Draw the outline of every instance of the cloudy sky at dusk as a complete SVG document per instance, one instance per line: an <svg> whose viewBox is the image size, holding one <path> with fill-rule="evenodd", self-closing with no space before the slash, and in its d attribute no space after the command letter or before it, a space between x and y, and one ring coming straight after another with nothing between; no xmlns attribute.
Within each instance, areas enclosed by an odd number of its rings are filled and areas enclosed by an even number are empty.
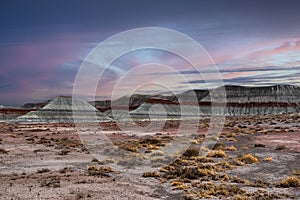
<svg viewBox="0 0 300 200"><path fill-rule="evenodd" d="M188 35L202 45L207 51L220 70L224 83L229 84L249 85L300 84L300 1L278 1L274 0L266 1L200 1L137 1L95 1L91 0L37 1L7 1L1 1L0 14L0 104L7 105L20 105L27 102L34 102L51 98L58 95L71 95L75 76L80 65L89 52L100 42L113 35L126 30L141 27L160 27L172 29ZM199 88L204 81L196 78L192 69L182 61L174 59L166 53L157 51L143 51L133 53L125 58L120 58L105 74L100 84L97 96L107 98L116 80L136 64L166 60L168 64L181 73L190 76L190 83ZM164 73L166 79L172 81L180 87L181 81L172 78L172 74ZM154 69L144 73L144 77L153 75Z"/></svg>

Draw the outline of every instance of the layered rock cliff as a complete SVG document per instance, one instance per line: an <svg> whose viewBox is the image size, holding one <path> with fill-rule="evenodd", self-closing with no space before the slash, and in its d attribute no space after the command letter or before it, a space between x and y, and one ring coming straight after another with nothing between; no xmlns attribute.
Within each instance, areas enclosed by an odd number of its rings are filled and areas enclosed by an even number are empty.
<svg viewBox="0 0 300 200"><path fill-rule="evenodd" d="M156 104L160 104L164 106L164 111L162 110L156 109L152 115L164 115L166 111L168 116L178 116L182 115L187 116L195 116L202 115L200 116L221 115L231 116L248 115L272 114L293 113L299 113L300 109L300 87L289 85L280 85L260 87L255 87L233 86L229 85L229 86L220 87L210 91L206 90L194 90L185 92L176 96L181 99L180 103L175 99L171 101L163 101L159 102L156 98L155 102L151 98L147 100L137 109L131 112L132 115L139 116L147 116L151 107ZM197 95L198 101L198 105L188 100ZM199 110L196 113L195 110Z"/></svg>

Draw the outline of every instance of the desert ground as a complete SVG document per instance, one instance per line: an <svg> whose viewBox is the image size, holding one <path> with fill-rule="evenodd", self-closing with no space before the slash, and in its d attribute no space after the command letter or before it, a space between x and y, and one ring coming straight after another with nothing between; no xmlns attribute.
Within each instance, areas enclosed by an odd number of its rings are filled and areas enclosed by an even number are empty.
<svg viewBox="0 0 300 200"><path fill-rule="evenodd" d="M209 124L208 120L203 120L198 124L190 124L199 127L191 146L181 155L170 163L157 167L152 170L146 169L137 173L122 171L114 168L118 163L113 157L109 160L99 160L92 155L81 140L76 131L74 124L70 123L42 123L38 124L2 122L0 126L0 199L103 199L107 200L114 199L236 199L300 199L300 116L296 114L286 114L282 115L265 115L234 117L227 117L220 137L212 149L202 148L206 155L199 155L199 150ZM124 135L114 122L98 123L101 129L109 132L108 136L116 146L132 153L138 153L140 149L144 149L144 153L149 160L154 153L164 154L160 149L172 141L180 122L175 120L168 120L163 130L150 136ZM141 125L148 122L139 122Z"/></svg>

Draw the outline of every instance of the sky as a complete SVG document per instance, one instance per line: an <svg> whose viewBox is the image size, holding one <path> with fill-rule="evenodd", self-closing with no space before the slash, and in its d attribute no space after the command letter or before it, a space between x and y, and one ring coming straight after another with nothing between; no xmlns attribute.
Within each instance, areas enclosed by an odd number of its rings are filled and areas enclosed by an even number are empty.
<svg viewBox="0 0 300 200"><path fill-rule="evenodd" d="M224 84L245 85L263 85L286 84L300 85L300 1L294 0L279 1L275 0L263 1L234 1L202 0L196 1L143 0L111 1L92 0L36 1L30 0L24 1L2 0L0 10L0 105L21 105L25 103L42 101L60 95L71 95L77 71L84 60L97 45L115 34L131 29L143 27L158 27L171 29L187 35L203 46L219 70ZM117 59L105 72L100 80L96 94L96 98L103 99L109 99L119 80L126 80L132 84L134 78L139 83L144 80L151 80L155 74L177 89L176 93L186 89L185 85L199 88L207 86L189 63L169 53L156 50L143 50L136 52L132 52ZM131 73L131 79L126 78L131 69L138 65L148 63L162 63L169 66L174 70L153 65L144 70ZM160 92L160 87L156 87L151 84L141 87L139 91L150 90L154 92ZM177 78L178 72L189 78L187 82Z"/></svg>

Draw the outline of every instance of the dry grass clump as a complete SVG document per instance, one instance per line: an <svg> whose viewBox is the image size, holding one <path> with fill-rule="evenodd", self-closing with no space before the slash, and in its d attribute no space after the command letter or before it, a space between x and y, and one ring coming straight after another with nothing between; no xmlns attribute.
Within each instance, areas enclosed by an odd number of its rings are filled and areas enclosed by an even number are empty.
<svg viewBox="0 0 300 200"><path fill-rule="evenodd" d="M263 158L264 163L265 162L268 162L273 161L273 158L271 157L267 157Z"/></svg>
<svg viewBox="0 0 300 200"><path fill-rule="evenodd" d="M206 147L202 147L201 150L208 152L209 150L210 149Z"/></svg>
<svg viewBox="0 0 300 200"><path fill-rule="evenodd" d="M182 190L186 191L189 187L183 183L184 182L174 180L174 181L171 182L171 186L173 186L173 190Z"/></svg>
<svg viewBox="0 0 300 200"><path fill-rule="evenodd" d="M275 184L278 187L286 187L284 188L291 187L300 187L300 178L299 178L295 176L291 176L293 177L288 177L280 181Z"/></svg>
<svg viewBox="0 0 300 200"><path fill-rule="evenodd" d="M97 167L96 165L92 165L88 167L88 173L91 175L99 175L108 176L108 174L114 172L114 171L111 167L107 166L105 166Z"/></svg>
<svg viewBox="0 0 300 200"><path fill-rule="evenodd" d="M217 163L216 166L219 166L223 169L233 169L237 166L235 166L226 161L221 161Z"/></svg>
<svg viewBox="0 0 300 200"><path fill-rule="evenodd" d="M120 148L126 151L134 152L138 152L138 150L141 146L139 142L140 141L134 140L129 140L127 141L118 142L114 143L114 144Z"/></svg>
<svg viewBox="0 0 300 200"><path fill-rule="evenodd" d="M259 162L258 159L258 158L251 154L247 154L239 156L238 156L236 160L236 164L239 164L237 165L242 164L240 165L246 164L250 164Z"/></svg>
<svg viewBox="0 0 300 200"><path fill-rule="evenodd" d="M231 142L236 142L237 141L236 138L233 137L224 138L228 141Z"/></svg>
<svg viewBox="0 0 300 200"><path fill-rule="evenodd" d="M196 164L196 160L194 159L198 159L196 157L192 157L187 159L181 158L176 159L173 163L174 166L194 166Z"/></svg>
<svg viewBox="0 0 300 200"><path fill-rule="evenodd" d="M245 190L241 189L234 185L217 184L208 182L209 183L203 183L199 181L192 183L192 186L199 189L196 193L197 198L210 198L211 196L226 197L231 197L235 195L240 194L241 195L246 193Z"/></svg>
<svg viewBox="0 0 300 200"><path fill-rule="evenodd" d="M185 167L187 168L182 168L179 170L174 172L176 173L172 175L175 175L177 178L178 176L182 178L194 179L198 179L199 177L208 175L208 170L206 169L201 169L201 172L200 169L197 167ZM170 178L170 177L171 176L167 177Z"/></svg>
<svg viewBox="0 0 300 200"><path fill-rule="evenodd" d="M164 168L166 172L165 173L163 176L164 178L171 179L178 179L176 178L185 179L189 179L191 180L198 179L201 177L208 177L215 178L216 176L216 170L215 166L211 165L203 165L199 164L198 166L177 166L169 168L169 170L166 170L166 168Z"/></svg>
<svg viewBox="0 0 300 200"><path fill-rule="evenodd" d="M229 181L230 179L230 177L225 173L221 173L223 174L218 174L217 179L215 180L220 180L224 182L225 181Z"/></svg>
<svg viewBox="0 0 300 200"><path fill-rule="evenodd" d="M197 157L196 160L196 162L201 163L211 163L215 161L211 158L203 157Z"/></svg>
<svg viewBox="0 0 300 200"><path fill-rule="evenodd" d="M212 157L225 158L226 157L226 153L222 150L213 150L207 153L209 154L205 155L208 157Z"/></svg>
<svg viewBox="0 0 300 200"><path fill-rule="evenodd" d="M236 151L237 150L233 145L231 146L225 147L225 150L228 151Z"/></svg>
<svg viewBox="0 0 300 200"><path fill-rule="evenodd" d="M234 176L230 178L232 180L230 181L234 183L249 184L250 182L248 180L241 178L237 176Z"/></svg>
<svg viewBox="0 0 300 200"><path fill-rule="evenodd" d="M162 147L167 145L167 143L168 143L173 139L169 136L162 136L161 138L149 137L141 139L139 142L142 147L146 147L149 150L158 150L162 148Z"/></svg>
<svg viewBox="0 0 300 200"><path fill-rule="evenodd" d="M56 139L56 140L50 139L52 142L52 140L56 143L55 144L62 148L74 148L79 146L83 146L82 142L79 140L65 137L61 139Z"/></svg>
<svg viewBox="0 0 300 200"><path fill-rule="evenodd" d="M160 177L160 174L156 172L144 172L142 176L143 177Z"/></svg>
<svg viewBox="0 0 300 200"><path fill-rule="evenodd" d="M240 194L233 196L232 200L248 200L249 198L248 197L244 195L238 195Z"/></svg>
<svg viewBox="0 0 300 200"><path fill-rule="evenodd" d="M199 154L199 148L192 146L190 146L183 154L183 156L188 157L197 157Z"/></svg>
<svg viewBox="0 0 300 200"><path fill-rule="evenodd" d="M265 187L270 186L270 183L267 182L260 178L258 179L256 179L252 181L248 181L244 184L247 186L254 187L263 188L267 188Z"/></svg>

